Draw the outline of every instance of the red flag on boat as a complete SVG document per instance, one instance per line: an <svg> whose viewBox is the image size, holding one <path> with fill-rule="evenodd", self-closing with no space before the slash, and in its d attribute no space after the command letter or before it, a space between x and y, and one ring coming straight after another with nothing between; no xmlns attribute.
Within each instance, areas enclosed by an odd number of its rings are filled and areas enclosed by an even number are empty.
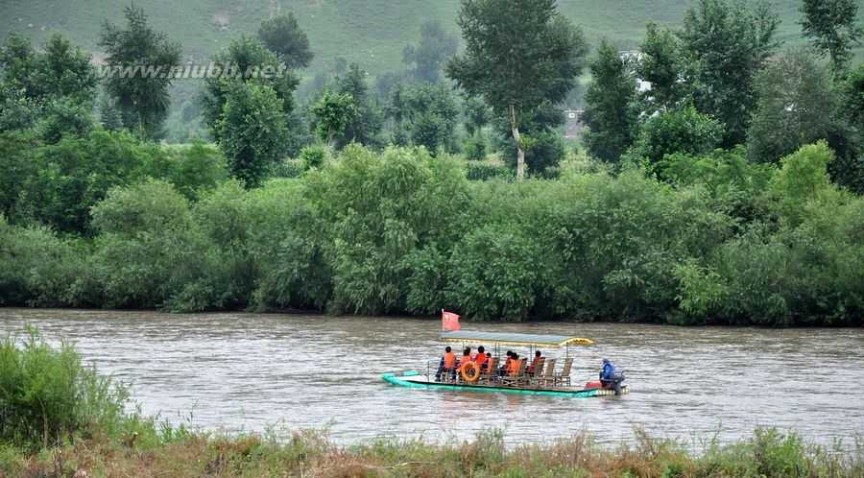
<svg viewBox="0 0 864 478"><path fill-rule="evenodd" d="M442 331L457 331L461 329L459 321L460 317L459 315L451 312L448 312L442 309Z"/></svg>

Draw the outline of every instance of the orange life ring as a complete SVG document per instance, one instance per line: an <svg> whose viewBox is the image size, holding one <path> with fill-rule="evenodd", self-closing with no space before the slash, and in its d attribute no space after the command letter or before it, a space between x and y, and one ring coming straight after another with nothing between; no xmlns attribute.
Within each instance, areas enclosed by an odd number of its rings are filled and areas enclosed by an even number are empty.
<svg viewBox="0 0 864 478"><path fill-rule="evenodd" d="M472 361L464 364L461 368L461 376L463 381L473 383L478 381L480 376L480 368L477 363Z"/></svg>

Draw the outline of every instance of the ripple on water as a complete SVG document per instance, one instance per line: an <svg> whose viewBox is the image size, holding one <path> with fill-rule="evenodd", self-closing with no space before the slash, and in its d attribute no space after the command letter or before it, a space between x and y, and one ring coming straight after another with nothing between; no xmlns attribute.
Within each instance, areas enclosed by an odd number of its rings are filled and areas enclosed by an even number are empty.
<svg viewBox="0 0 864 478"><path fill-rule="evenodd" d="M290 428L328 427L333 438L345 442L384 435L442 440L466 438L485 428L504 428L508 443L550 440L589 431L605 442L631 438L633 426L642 426L651 433L698 443L717 435L722 441L749 435L757 425L800 430L806 437L826 443L864 433L864 331L848 329L768 330L744 328L681 328L625 324L571 324L553 323L468 325L474 329L587 336L596 340L597 346L575 349L574 382L593 380L601 357L610 357L626 370L633 394L619 399L587 399L415 391L388 386L377 377L383 370L425 369L425 361L440 354L442 345L436 342L437 322L416 319L237 314L229 313L182 315L139 312L0 309L0 333L20 331L27 322L38 327L50 341L73 340L87 360L128 384L144 411L172 421L212 429L261 431L272 425Z"/></svg>

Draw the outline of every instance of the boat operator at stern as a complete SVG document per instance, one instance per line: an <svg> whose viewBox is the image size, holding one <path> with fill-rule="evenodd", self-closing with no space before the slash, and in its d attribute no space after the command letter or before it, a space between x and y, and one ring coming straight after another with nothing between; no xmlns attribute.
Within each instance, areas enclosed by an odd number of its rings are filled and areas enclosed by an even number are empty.
<svg viewBox="0 0 864 478"><path fill-rule="evenodd" d="M621 395L621 384L625 379L623 371L619 369L608 359L604 358L602 361L602 369L599 375L600 381L603 389L611 389L615 391L615 395Z"/></svg>

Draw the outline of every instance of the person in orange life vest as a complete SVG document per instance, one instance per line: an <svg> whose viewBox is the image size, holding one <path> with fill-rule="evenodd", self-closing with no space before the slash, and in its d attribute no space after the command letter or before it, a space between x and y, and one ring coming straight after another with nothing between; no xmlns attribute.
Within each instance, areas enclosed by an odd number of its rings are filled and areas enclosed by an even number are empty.
<svg viewBox="0 0 864 478"><path fill-rule="evenodd" d="M474 361L480 368L481 371L486 368L488 358L485 352L485 348L483 346L479 346L477 355L474 357Z"/></svg>
<svg viewBox="0 0 864 478"><path fill-rule="evenodd" d="M452 350L450 346L445 347L445 354L442 356L436 376L436 380L440 381L443 375L449 371L451 378L455 375L456 365L456 357Z"/></svg>
<svg viewBox="0 0 864 478"><path fill-rule="evenodd" d="M519 366L520 362L518 354L514 352L510 358L508 371L509 375L514 376L518 376Z"/></svg>
<svg viewBox="0 0 864 478"><path fill-rule="evenodd" d="M471 351L471 347L466 347L463 352L463 356L460 358L459 363L457 368L460 374L463 368L467 363L472 362Z"/></svg>
<svg viewBox="0 0 864 478"><path fill-rule="evenodd" d="M512 358L513 352L508 350L506 353L506 359L499 368L498 373L499 376L504 376L509 372L510 364Z"/></svg>
<svg viewBox="0 0 864 478"><path fill-rule="evenodd" d="M541 351L537 350L536 352L535 350L535 356L528 368L527 371L528 374L533 376L535 372L537 366L539 362L542 357L542 355Z"/></svg>

